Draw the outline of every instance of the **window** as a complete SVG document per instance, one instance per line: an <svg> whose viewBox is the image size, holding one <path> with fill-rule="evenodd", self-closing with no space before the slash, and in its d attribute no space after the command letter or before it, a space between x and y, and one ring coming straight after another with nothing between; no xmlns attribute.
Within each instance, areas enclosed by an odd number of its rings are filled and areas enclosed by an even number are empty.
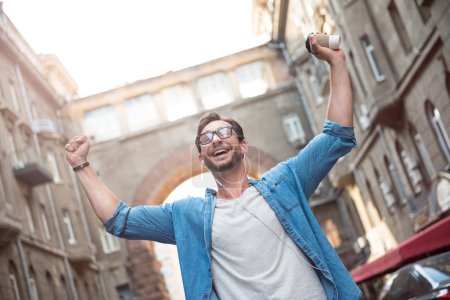
<svg viewBox="0 0 450 300"><path fill-rule="evenodd" d="M427 116L433 130L434 134L438 141L442 153L447 162L450 162L450 143L449 138L444 125L441 118L439 110L435 107L431 101L427 100L425 103L425 105Z"/></svg>
<svg viewBox="0 0 450 300"><path fill-rule="evenodd" d="M126 285L116 286L116 290L118 295L119 300L131 300L133 299L133 295L131 289L128 284L124 284Z"/></svg>
<svg viewBox="0 0 450 300"><path fill-rule="evenodd" d="M106 140L120 136L121 132L120 126L115 109L109 105L97 109L86 112L84 116L84 124L85 130L88 135L92 136L95 141L101 141Z"/></svg>
<svg viewBox="0 0 450 300"><path fill-rule="evenodd" d="M101 225L99 228L99 233L104 253L107 254L120 250L120 244L118 239L114 236L106 232L105 228Z"/></svg>
<svg viewBox="0 0 450 300"><path fill-rule="evenodd" d="M138 131L158 124L160 120L155 104L152 97L148 94L144 94L128 100L124 102L124 108L128 126L129 130L132 132Z"/></svg>
<svg viewBox="0 0 450 300"><path fill-rule="evenodd" d="M2 84L0 80L0 106L4 104L4 100L5 96L3 90Z"/></svg>
<svg viewBox="0 0 450 300"><path fill-rule="evenodd" d="M100 299L100 295L99 290L97 283L94 282L94 294L95 292L94 297L96 299Z"/></svg>
<svg viewBox="0 0 450 300"><path fill-rule="evenodd" d="M47 288L47 292L46 299L50 300L54 300L55 298L54 284L53 281L52 277L49 271L46 271L46 276Z"/></svg>
<svg viewBox="0 0 450 300"><path fill-rule="evenodd" d="M30 230L30 234L34 235L36 233L36 229L35 222L32 212L31 207L32 202L30 198L28 196L25 202L25 212L29 229Z"/></svg>
<svg viewBox="0 0 450 300"><path fill-rule="evenodd" d="M17 154L16 145L13 132L12 131L8 131L7 139L9 156L13 167L21 167L23 163L20 162Z"/></svg>
<svg viewBox="0 0 450 300"><path fill-rule="evenodd" d="M309 79L311 90L316 101L317 106L318 105L322 104L324 99L323 98L320 91L320 87L316 77L315 75L311 75L310 74Z"/></svg>
<svg viewBox="0 0 450 300"><path fill-rule="evenodd" d="M374 47L371 43L367 35L366 35L361 38L361 42L365 52L367 58L375 78L377 82L379 82L385 79L385 76L381 68L377 57L375 53Z"/></svg>
<svg viewBox="0 0 450 300"><path fill-rule="evenodd" d="M298 116L294 114L286 116L283 117L283 123L285 131L287 135L288 139L291 143L295 143L304 144L306 143L306 138L305 133L301 124L300 120Z"/></svg>
<svg viewBox="0 0 450 300"><path fill-rule="evenodd" d="M401 17L396 4L394 0L391 0L391 1L388 7L388 10L394 26L396 30L402 47L405 53L409 53L411 51L412 47L410 39L405 27L405 26Z"/></svg>
<svg viewBox="0 0 450 300"><path fill-rule="evenodd" d="M51 239L51 236L48 223L48 219L46 211L45 206L41 204L41 219L44 232L44 234L46 239L49 240Z"/></svg>
<svg viewBox="0 0 450 300"><path fill-rule="evenodd" d="M419 169L418 162L411 157L402 146L399 141L396 141L396 149L398 154L401 159L402 167L407 176L409 186L410 186L414 194L417 195L422 192L422 185L423 177Z"/></svg>
<svg viewBox="0 0 450 300"><path fill-rule="evenodd" d="M66 228L67 236L69 245L70 244L76 244L76 241L72 225L69 213L67 210L64 210L63 213L63 222Z"/></svg>
<svg viewBox="0 0 450 300"><path fill-rule="evenodd" d="M84 291L86 295L86 298L89 298L87 299L91 298L90 293L91 295L88 283L85 281L84 282Z"/></svg>
<svg viewBox="0 0 450 300"><path fill-rule="evenodd" d="M5 203L8 209L12 208L9 206L11 206L6 195L5 187L6 185L5 180L5 176L3 176L3 169L1 161L0 162L0 201L5 201Z"/></svg>
<svg viewBox="0 0 450 300"><path fill-rule="evenodd" d="M18 274L14 264L11 260L9 263L9 282L11 290L13 297L12 299L16 300L20 300L21 299L19 291L18 280L17 282L18 276Z"/></svg>
<svg viewBox="0 0 450 300"><path fill-rule="evenodd" d="M392 191L393 191L396 198L399 198L402 204L406 204L405 199L405 197L402 197L403 190L398 190L402 187L399 187L400 185L395 166L391 163L387 156L383 156L384 165L387 171L390 180L392 185Z"/></svg>
<svg viewBox="0 0 450 300"><path fill-rule="evenodd" d="M75 288L76 293L77 291L78 297L85 298L85 295L81 294L80 288L79 287L78 282L76 278L73 279L73 280Z"/></svg>
<svg viewBox="0 0 450 300"><path fill-rule="evenodd" d="M34 120L38 119L38 115L36 107L36 103L37 102L33 101L30 106L31 114L33 120Z"/></svg>
<svg viewBox="0 0 450 300"><path fill-rule="evenodd" d="M419 161L424 164L424 168L428 174L428 178L433 178L436 173L430 157L426 148L420 135L412 124L409 124L409 128L411 137L413 138L416 149L421 159Z"/></svg>
<svg viewBox="0 0 450 300"><path fill-rule="evenodd" d="M10 82L10 91L13 107L17 112L20 111L20 107L19 102L17 95L16 88L14 83L11 79Z"/></svg>
<svg viewBox="0 0 450 300"><path fill-rule="evenodd" d="M349 54L351 65L352 66L358 81L359 86L360 86L364 96L368 95L367 94L367 91L363 82L358 66L355 62L354 56L352 52L349 53Z"/></svg>
<svg viewBox="0 0 450 300"><path fill-rule="evenodd" d="M374 172L376 177L378 181L379 187L387 206L388 207L390 212L393 213L395 210L396 197L395 196L394 189L392 188L392 184L389 182L382 176L380 174L376 168L374 168Z"/></svg>
<svg viewBox="0 0 450 300"><path fill-rule="evenodd" d="M187 116L194 114L198 111L192 91L188 88L180 85L163 89L162 93L164 100L164 105L166 110L168 121L173 121L181 118Z"/></svg>
<svg viewBox="0 0 450 300"><path fill-rule="evenodd" d="M53 182L58 183L62 181L57 161L55 156L54 153L50 152L47 152L47 160L49 168L53 177Z"/></svg>
<svg viewBox="0 0 450 300"><path fill-rule="evenodd" d="M324 81L324 80L329 73L330 69L328 64L327 64L321 60L320 60L314 56L312 56L312 61L314 65L315 69L315 74L316 78L318 81L319 85L322 85Z"/></svg>
<svg viewBox="0 0 450 300"><path fill-rule="evenodd" d="M39 296L38 289L36 282L36 276L33 268L30 268L30 276L29 280L30 290L32 295L32 299L35 300L39 300Z"/></svg>
<svg viewBox="0 0 450 300"><path fill-rule="evenodd" d="M66 281L64 275L61 275L60 278L61 284L60 293L62 297L58 298L59 299L64 300L68 300L67 286Z"/></svg>
<svg viewBox="0 0 450 300"><path fill-rule="evenodd" d="M238 67L235 72L238 80L239 88L240 93L242 98L248 98L257 96L265 93L268 89L268 75L263 62L258 61L249 64Z"/></svg>
<svg viewBox="0 0 450 300"><path fill-rule="evenodd" d="M233 100L233 96L231 92L231 87L227 78L224 73L220 72L206 77L200 78L197 85L201 98L203 104L206 109L210 109L224 105L229 103Z"/></svg>

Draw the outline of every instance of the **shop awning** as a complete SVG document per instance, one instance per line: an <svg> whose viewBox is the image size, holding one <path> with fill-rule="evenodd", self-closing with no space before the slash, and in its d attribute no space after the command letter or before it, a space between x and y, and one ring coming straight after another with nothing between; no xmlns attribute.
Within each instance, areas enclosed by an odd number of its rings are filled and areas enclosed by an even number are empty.
<svg viewBox="0 0 450 300"><path fill-rule="evenodd" d="M420 258L430 252L438 250L450 246L450 216L449 216L418 233L409 239L401 243L394 249L390 250L380 257L370 262L358 267L351 272L353 279L358 283L389 272L394 270L405 264Z"/></svg>

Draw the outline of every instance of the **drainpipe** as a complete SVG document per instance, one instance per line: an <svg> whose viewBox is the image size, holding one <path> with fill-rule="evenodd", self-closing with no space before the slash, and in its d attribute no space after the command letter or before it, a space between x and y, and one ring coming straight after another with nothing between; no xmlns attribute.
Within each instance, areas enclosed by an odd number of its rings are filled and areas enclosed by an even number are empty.
<svg viewBox="0 0 450 300"><path fill-rule="evenodd" d="M309 126L309 127L315 135L318 132L314 122L312 118L313 114L311 113L311 109L309 104L307 100L305 99L303 91L300 80L295 75L295 83L300 99L300 100L305 111L307 122ZM267 44L269 48L281 50L281 52L289 68L293 67L294 63L289 53L285 44L285 43L281 42L277 43L272 42Z"/></svg>
<svg viewBox="0 0 450 300"><path fill-rule="evenodd" d="M65 251L65 247L61 231L57 217L56 209L55 208L53 195L51 191L50 184L46 184L45 187L49 204L52 214L52 218L56 231L58 244L61 249ZM22 98L24 102L26 115L28 123L32 125L32 117L29 100L25 87L24 83L23 78L19 64L16 64L16 74L19 85ZM74 300L78 300L78 296L76 291L72 274L67 255L66 252L63 257L66 274L68 278L69 284L72 294ZM33 131L32 137L33 139L33 145L38 158L42 158L38 135Z"/></svg>
<svg viewBox="0 0 450 300"><path fill-rule="evenodd" d="M24 252L21 240L19 236L18 236L16 241L19 253L22 269L25 279L26 286L26 290L28 297L28 299L33 299L33 295L31 290L31 286L29 280L30 279L28 265L25 253Z"/></svg>

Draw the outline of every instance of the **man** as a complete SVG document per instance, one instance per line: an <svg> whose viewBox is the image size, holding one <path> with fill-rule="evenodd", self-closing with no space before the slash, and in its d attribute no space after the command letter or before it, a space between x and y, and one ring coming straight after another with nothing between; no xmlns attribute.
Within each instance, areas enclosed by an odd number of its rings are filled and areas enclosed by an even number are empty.
<svg viewBox="0 0 450 300"><path fill-rule="evenodd" d="M308 205L308 199L338 159L350 151L355 145L352 123L352 96L344 52L320 47L313 38L312 44L316 57L324 60L330 65L331 95L323 133L314 138L298 155L278 165L263 175L262 180L248 180L246 172L245 157L248 147L242 128L235 120L221 118L217 113L209 113L200 120L195 143L199 152L198 160L212 172L218 187L217 191L206 189L205 198L190 198L159 206L141 206L132 208L120 201L103 185L87 162L89 143L85 136L75 137L65 147L67 160L77 173L95 212L110 233L123 238L150 240L177 245L186 299L358 299L361 293L321 229Z"/></svg>

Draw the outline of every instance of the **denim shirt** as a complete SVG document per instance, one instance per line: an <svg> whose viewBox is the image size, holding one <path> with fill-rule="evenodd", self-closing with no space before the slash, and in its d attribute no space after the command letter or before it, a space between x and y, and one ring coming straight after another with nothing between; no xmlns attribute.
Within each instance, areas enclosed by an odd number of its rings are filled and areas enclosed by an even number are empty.
<svg viewBox="0 0 450 300"><path fill-rule="evenodd" d="M326 119L322 132L310 141L306 147L295 156L279 164L264 174L260 180L249 181L262 195L274 211L282 225L291 238L319 270L318 273L328 299L359 299L362 294L326 237L308 205L308 199L339 158L348 153L356 144L353 127L345 127ZM211 268L211 247L212 225L216 200L216 191L207 188L204 198L193 197L157 206L142 206L130 207L121 202L110 219L104 223L107 231L116 236L129 239L148 240L177 245L178 253L186 299L219 299L214 290Z"/></svg>

